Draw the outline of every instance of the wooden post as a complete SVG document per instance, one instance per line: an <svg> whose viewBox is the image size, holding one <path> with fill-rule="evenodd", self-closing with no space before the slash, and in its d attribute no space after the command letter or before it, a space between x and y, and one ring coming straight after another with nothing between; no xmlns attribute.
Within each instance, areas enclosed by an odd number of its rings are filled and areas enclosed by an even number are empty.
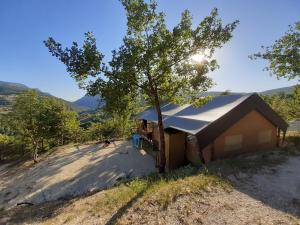
<svg viewBox="0 0 300 225"><path fill-rule="evenodd" d="M280 130L281 129L277 128L277 137L276 135L277 139L276 142L276 146L279 147L280 145Z"/></svg>
<svg viewBox="0 0 300 225"><path fill-rule="evenodd" d="M284 131L283 134L282 143L284 143L286 134L286 131Z"/></svg>

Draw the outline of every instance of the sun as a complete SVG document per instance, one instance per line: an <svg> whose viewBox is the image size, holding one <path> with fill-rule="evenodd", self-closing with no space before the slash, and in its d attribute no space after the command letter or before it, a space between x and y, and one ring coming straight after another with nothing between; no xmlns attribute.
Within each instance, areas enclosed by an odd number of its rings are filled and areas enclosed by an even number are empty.
<svg viewBox="0 0 300 225"><path fill-rule="evenodd" d="M191 59L192 61L198 63L203 62L206 58L204 54L199 53L194 55L191 57Z"/></svg>
<svg viewBox="0 0 300 225"><path fill-rule="evenodd" d="M201 50L200 50L190 57L190 61L193 63L199 64L200 63L204 63L206 61L210 58L211 52L210 53L209 49L203 49Z"/></svg>

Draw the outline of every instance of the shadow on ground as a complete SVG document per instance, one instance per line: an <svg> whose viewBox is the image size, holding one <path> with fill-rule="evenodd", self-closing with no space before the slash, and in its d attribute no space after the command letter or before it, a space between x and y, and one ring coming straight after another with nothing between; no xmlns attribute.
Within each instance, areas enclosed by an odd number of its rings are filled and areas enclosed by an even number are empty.
<svg viewBox="0 0 300 225"><path fill-rule="evenodd" d="M213 173L224 177L230 181L235 189L257 200L262 202L267 206L295 216L300 218L300 156L299 151L291 153L276 151L259 154L239 157L231 160L226 160L214 163L208 168ZM29 223L35 221L43 221L54 216L60 209L70 205L73 201L83 197L68 196L58 201L50 202L36 206L24 206L15 208L4 213L0 217L0 221L10 224L16 224ZM75 188L78 183L84 183L91 177L102 177L96 170L92 174L87 173L91 167L98 166L96 165L87 165L79 172L77 180L61 182L63 183L54 184L63 190ZM120 218L144 195L145 189L136 195L122 207L112 214L106 223L107 225L115 223ZM122 147L122 152L117 154L127 154ZM113 160L114 155L105 155ZM96 159L90 158L91 161ZM49 189L54 188L50 186Z"/></svg>
<svg viewBox="0 0 300 225"><path fill-rule="evenodd" d="M212 166L212 170L219 175L229 180L235 189L261 202L265 205L277 210L290 214L299 218L300 220L300 150L299 146L295 146L292 150L288 148L284 149L260 153L260 154L242 156L234 159L217 162Z"/></svg>
<svg viewBox="0 0 300 225"><path fill-rule="evenodd" d="M155 167L154 159L150 156L133 148L130 142L126 141L122 142L114 142L109 146L105 148L98 144L87 146L78 146L71 150L58 154L54 154L50 159L40 163L22 173L16 173L13 178L7 176L0 183L0 200L1 206L13 207L22 202L28 203L41 204L37 206L22 205L8 211L4 211L4 209L0 209L0 224L4 221L14 224L20 220L20 223L30 222L31 218L37 218L38 220L51 217L55 212L58 209L69 204L71 200L86 193L91 193L111 187L120 180L133 177L146 175L156 171ZM49 210L34 210L43 206ZM5 170L0 170L0 176L5 175ZM43 202L49 202L41 205Z"/></svg>

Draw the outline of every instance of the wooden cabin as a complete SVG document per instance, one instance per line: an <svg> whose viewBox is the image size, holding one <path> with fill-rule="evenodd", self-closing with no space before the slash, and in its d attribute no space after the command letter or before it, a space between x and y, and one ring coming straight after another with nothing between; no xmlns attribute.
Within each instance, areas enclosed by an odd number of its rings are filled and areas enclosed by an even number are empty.
<svg viewBox="0 0 300 225"><path fill-rule="evenodd" d="M262 151L274 148L282 143L281 134L285 135L288 125L284 120L263 101L263 99L256 94L250 94L248 95L232 95L215 97L212 101L201 107L194 107L191 105L185 105L181 106L172 104L166 104L161 107L163 118L166 153L166 169L169 170L177 168L188 163L197 165L215 160L250 152ZM157 124L157 117L155 109L149 109L140 114L140 118L142 121L141 131L146 138L158 149L160 149L159 136L159 132Z"/></svg>

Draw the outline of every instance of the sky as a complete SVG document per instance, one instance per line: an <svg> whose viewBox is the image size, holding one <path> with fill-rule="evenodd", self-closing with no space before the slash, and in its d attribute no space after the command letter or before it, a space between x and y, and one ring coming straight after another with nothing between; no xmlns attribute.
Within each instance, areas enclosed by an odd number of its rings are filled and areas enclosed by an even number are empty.
<svg viewBox="0 0 300 225"><path fill-rule="evenodd" d="M70 46L73 40L82 43L85 32L92 31L95 35L98 47L105 56L105 60L110 60L111 50L118 48L121 44L126 30L126 19L124 11L119 0L0 0L0 80L5 81L21 83L33 88L38 88L43 91L70 101L74 101L84 95L85 91L79 89L76 83L68 74L64 65L50 54L42 42L51 36L65 46ZM216 91L230 90L240 92L256 92L276 88L294 85L298 81L277 80L275 76L271 77L267 71L262 71L267 62L260 60L250 60L248 56L259 51L262 45L269 46L286 32L289 25L300 20L300 1L294 0L217 0L158 0L159 10L165 12L168 27L172 28L178 23L183 10L189 9L193 17L193 25L196 26L204 17L208 15L214 7L218 8L220 16L225 24L239 19L240 23L233 34L233 38L221 49L216 52L216 57L220 66L218 70L210 74L216 84L211 90Z"/></svg>

